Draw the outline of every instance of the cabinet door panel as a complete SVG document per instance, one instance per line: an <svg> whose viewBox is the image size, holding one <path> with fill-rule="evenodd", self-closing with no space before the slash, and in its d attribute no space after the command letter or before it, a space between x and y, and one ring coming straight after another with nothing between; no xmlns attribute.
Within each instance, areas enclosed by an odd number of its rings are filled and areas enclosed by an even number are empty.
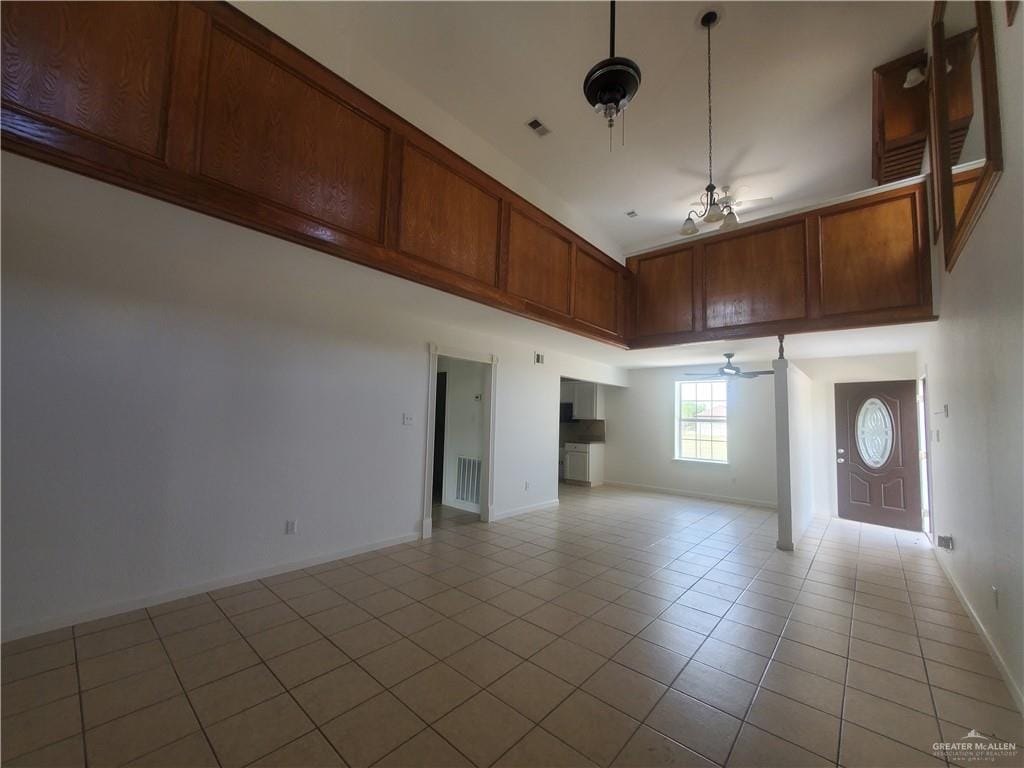
<svg viewBox="0 0 1024 768"><path fill-rule="evenodd" d="M387 130L225 32L214 27L210 45L207 92L202 130L201 174L365 238L381 242L387 150Z"/></svg>
<svg viewBox="0 0 1024 768"><path fill-rule="evenodd" d="M612 332L619 332L618 315L620 275L617 271L582 248L577 247L574 292L574 316L587 323Z"/></svg>
<svg viewBox="0 0 1024 768"><path fill-rule="evenodd" d="M706 327L715 328L806 317L806 264L805 231L803 222L795 223L749 235L741 235L706 246L705 277Z"/></svg>
<svg viewBox="0 0 1024 768"><path fill-rule="evenodd" d="M642 259L637 264L636 285L638 313L637 318L637 336L644 336L693 330L693 249L689 248L671 253Z"/></svg>
<svg viewBox="0 0 1024 768"><path fill-rule="evenodd" d="M6 2L3 7L3 101L44 120L69 127L127 149L155 157L162 154L176 9L173 3L116 2Z"/></svg>
<svg viewBox="0 0 1024 768"><path fill-rule="evenodd" d="M872 203L820 217L822 288L822 309L825 316L915 305L921 301L920 256L915 197L911 195Z"/></svg>
<svg viewBox="0 0 1024 768"><path fill-rule="evenodd" d="M568 240L513 209L511 216L509 232L508 275L508 289L510 293L539 305L567 315L569 311L569 287L572 245Z"/></svg>
<svg viewBox="0 0 1024 768"><path fill-rule="evenodd" d="M476 186L416 147L406 142L403 157L399 244L404 252L491 285L496 285L500 216L500 200Z"/></svg>

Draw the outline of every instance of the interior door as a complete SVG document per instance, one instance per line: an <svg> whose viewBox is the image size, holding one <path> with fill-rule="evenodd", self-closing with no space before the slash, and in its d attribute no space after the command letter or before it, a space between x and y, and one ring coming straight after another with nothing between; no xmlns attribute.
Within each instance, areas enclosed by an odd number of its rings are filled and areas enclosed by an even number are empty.
<svg viewBox="0 0 1024 768"><path fill-rule="evenodd" d="M441 503L443 495L444 457L444 440L445 436L447 372L438 372L436 382L435 413L435 427L433 453L432 501L435 505Z"/></svg>
<svg viewBox="0 0 1024 768"><path fill-rule="evenodd" d="M915 531L921 531L921 509L915 381L892 381L888 382L845 383L835 384L838 512L840 518Z"/></svg>

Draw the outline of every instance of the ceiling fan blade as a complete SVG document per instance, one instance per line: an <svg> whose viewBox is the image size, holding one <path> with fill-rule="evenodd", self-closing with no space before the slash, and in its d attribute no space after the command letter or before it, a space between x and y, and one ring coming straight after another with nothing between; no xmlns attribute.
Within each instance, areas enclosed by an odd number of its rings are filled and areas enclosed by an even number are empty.
<svg viewBox="0 0 1024 768"><path fill-rule="evenodd" d="M758 371L742 372L740 375L745 378L754 378L765 375L773 375L775 371L771 370L761 370L763 371Z"/></svg>
<svg viewBox="0 0 1024 768"><path fill-rule="evenodd" d="M733 205L738 208L744 208L755 207L759 205L773 201L774 197L765 197L753 199L745 199L734 202Z"/></svg>
<svg viewBox="0 0 1024 768"><path fill-rule="evenodd" d="M684 375L692 377L711 378L715 378L719 377L719 373L685 373Z"/></svg>

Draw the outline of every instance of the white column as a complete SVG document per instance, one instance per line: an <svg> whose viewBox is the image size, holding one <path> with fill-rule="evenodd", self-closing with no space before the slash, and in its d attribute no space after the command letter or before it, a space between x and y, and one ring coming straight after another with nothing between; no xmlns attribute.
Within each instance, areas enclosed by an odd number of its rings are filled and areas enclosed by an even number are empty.
<svg viewBox="0 0 1024 768"><path fill-rule="evenodd" d="M774 386L776 434L777 492L778 535L776 548L786 551L794 550L792 516L792 496L790 454L790 432L788 378L789 364L787 360L775 359L772 364L774 371Z"/></svg>

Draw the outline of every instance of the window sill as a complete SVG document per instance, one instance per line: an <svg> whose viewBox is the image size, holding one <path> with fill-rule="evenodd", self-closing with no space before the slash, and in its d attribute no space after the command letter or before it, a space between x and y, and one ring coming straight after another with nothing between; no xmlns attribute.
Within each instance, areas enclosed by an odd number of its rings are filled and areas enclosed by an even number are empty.
<svg viewBox="0 0 1024 768"><path fill-rule="evenodd" d="M709 464L723 466L729 466L729 461L725 461L690 458L673 457L672 461L691 463Z"/></svg>

